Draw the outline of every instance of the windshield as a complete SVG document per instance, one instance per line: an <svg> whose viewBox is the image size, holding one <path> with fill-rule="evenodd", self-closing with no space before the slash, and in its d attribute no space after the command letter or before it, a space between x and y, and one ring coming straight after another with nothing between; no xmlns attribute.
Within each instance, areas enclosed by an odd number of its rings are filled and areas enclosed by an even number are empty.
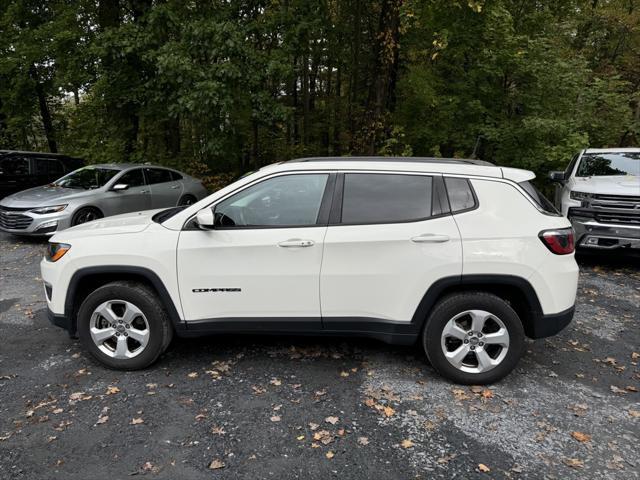
<svg viewBox="0 0 640 480"><path fill-rule="evenodd" d="M588 154L583 155L576 173L577 177L602 176L622 176L629 175L640 176L640 152L620 152L618 153L610 153Z"/></svg>
<svg viewBox="0 0 640 480"><path fill-rule="evenodd" d="M68 188L91 189L99 188L103 186L121 170L89 166L82 168L71 173L54 182L53 185Z"/></svg>

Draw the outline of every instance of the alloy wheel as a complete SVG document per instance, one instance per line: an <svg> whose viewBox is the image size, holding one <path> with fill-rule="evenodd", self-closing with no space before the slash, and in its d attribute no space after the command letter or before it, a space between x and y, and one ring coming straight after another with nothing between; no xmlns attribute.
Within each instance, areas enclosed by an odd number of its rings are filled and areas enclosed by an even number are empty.
<svg viewBox="0 0 640 480"><path fill-rule="evenodd" d="M130 302L122 300L110 300L101 304L93 311L90 322L90 331L91 339L101 352L115 359L130 359L142 353L149 341L150 334L149 323L141 310Z"/></svg>

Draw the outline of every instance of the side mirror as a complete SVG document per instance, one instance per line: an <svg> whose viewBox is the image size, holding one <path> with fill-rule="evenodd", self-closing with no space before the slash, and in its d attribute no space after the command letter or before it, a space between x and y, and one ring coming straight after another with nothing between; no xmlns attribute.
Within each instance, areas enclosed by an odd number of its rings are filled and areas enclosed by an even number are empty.
<svg viewBox="0 0 640 480"><path fill-rule="evenodd" d="M199 228L203 230L210 230L214 229L214 214L211 208L206 208L197 212L195 220Z"/></svg>
<svg viewBox="0 0 640 480"><path fill-rule="evenodd" d="M550 173L549 171L549 176L550 180L554 182L563 183L565 180L565 172L563 171L551 171Z"/></svg>
<svg viewBox="0 0 640 480"><path fill-rule="evenodd" d="M118 192L127 190L129 187L129 185L125 184L117 184L113 186L111 190Z"/></svg>

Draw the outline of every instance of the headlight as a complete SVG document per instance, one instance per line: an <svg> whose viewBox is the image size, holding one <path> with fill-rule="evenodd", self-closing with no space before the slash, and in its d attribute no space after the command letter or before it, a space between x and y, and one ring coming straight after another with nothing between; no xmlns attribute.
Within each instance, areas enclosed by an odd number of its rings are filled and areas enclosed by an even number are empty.
<svg viewBox="0 0 640 480"><path fill-rule="evenodd" d="M574 200L585 200L589 198L590 198L590 194L588 193L577 191L571 191L570 194L570 198Z"/></svg>
<svg viewBox="0 0 640 480"><path fill-rule="evenodd" d="M51 242L48 244L47 259L52 262L55 262L64 256L68 252L72 245L61 243L53 243Z"/></svg>
<svg viewBox="0 0 640 480"><path fill-rule="evenodd" d="M67 207L67 204L63 204L65 205L61 205L51 206L41 207L30 210L32 213L41 214L47 214L59 212L63 210Z"/></svg>

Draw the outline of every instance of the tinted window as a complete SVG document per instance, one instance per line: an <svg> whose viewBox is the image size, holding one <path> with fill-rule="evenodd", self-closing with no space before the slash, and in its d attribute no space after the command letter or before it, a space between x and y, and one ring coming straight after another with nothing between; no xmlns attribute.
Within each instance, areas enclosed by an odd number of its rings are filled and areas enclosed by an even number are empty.
<svg viewBox="0 0 640 480"><path fill-rule="evenodd" d="M172 180L176 181L177 180L182 180L183 178L183 176L177 172L171 171L171 176Z"/></svg>
<svg viewBox="0 0 640 480"><path fill-rule="evenodd" d="M596 176L624 176L629 175L640 176L640 153L624 152L614 153L588 154L583 155L576 173L577 177Z"/></svg>
<svg viewBox="0 0 640 480"><path fill-rule="evenodd" d="M558 214L557 210L549 200L529 181L521 182L519 184L527 193L532 200L543 210L549 213Z"/></svg>
<svg viewBox="0 0 640 480"><path fill-rule="evenodd" d="M36 175L46 175L48 172L48 167L49 161L48 159L36 158L35 161L35 171Z"/></svg>
<svg viewBox="0 0 640 480"><path fill-rule="evenodd" d="M141 169L135 169L125 173L121 178L116 181L120 184L125 184L131 187L136 187L144 185L144 177Z"/></svg>
<svg viewBox="0 0 640 480"><path fill-rule="evenodd" d="M29 160L24 158L18 158L15 157L11 158L7 158L0 161L0 171L2 171L4 175L13 175L20 176L29 174Z"/></svg>
<svg viewBox="0 0 640 480"><path fill-rule="evenodd" d="M472 208L475 206L475 199L470 185L467 179L459 178L445 178L445 182L452 212L455 212Z"/></svg>
<svg viewBox="0 0 640 480"><path fill-rule="evenodd" d="M328 178L328 174L301 174L275 177L261 182L242 191L219 203L215 209L216 225L222 227L245 226L303 226L316 224L324 191Z"/></svg>
<svg viewBox="0 0 640 480"><path fill-rule="evenodd" d="M145 168L145 174L147 178L147 182L150 184L155 184L168 182L172 181L171 174L170 170L151 168Z"/></svg>
<svg viewBox="0 0 640 480"><path fill-rule="evenodd" d="M387 223L413 221L426 218L431 216L432 178L428 176L416 175L372 174L345 174L342 213L342 223L352 224L375 223Z"/></svg>
<svg viewBox="0 0 640 480"><path fill-rule="evenodd" d="M58 160L49 160L49 174L53 176L60 176L64 174L64 167L62 163Z"/></svg>

